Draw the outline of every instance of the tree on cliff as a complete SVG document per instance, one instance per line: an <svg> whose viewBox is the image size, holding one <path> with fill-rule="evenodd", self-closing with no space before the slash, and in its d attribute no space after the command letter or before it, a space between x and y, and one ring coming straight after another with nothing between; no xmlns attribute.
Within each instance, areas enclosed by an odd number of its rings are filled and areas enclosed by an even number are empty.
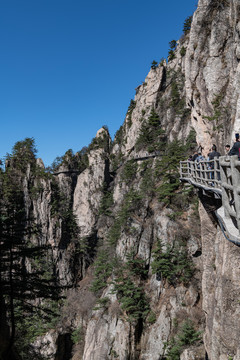
<svg viewBox="0 0 240 360"><path fill-rule="evenodd" d="M36 151L33 139L28 138L23 141L17 143L13 148L12 154L7 154L6 167L5 171L1 170L0 175L0 284L0 291L3 296L6 307L6 315L10 331L10 336L8 345L3 356L4 358L8 358L12 350L16 337L20 336L17 332L19 323L26 317L33 314L34 310L39 309L34 300L48 297L53 298L57 298L57 289L50 276L46 278L46 273L40 264L42 259L46 253L46 248L38 245L37 237L41 234L29 212L26 211L26 192L28 191L26 183L25 172L28 166L35 168L36 162L35 155ZM31 241L34 235L36 246Z"/></svg>
<svg viewBox="0 0 240 360"><path fill-rule="evenodd" d="M189 31L190 31L192 22L192 16L188 16L185 20L183 26L183 32L185 36Z"/></svg>

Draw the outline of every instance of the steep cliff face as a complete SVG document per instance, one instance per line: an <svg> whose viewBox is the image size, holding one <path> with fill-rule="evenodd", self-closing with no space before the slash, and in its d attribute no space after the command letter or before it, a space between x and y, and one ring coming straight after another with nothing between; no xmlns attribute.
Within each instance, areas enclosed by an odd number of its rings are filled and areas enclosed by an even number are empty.
<svg viewBox="0 0 240 360"><path fill-rule="evenodd" d="M216 142L221 149L223 144L233 139L233 133L239 131L239 24L239 5L237 1L218 1L200 0L196 11L193 17L192 27L189 36L189 44L187 48L185 65L186 83L186 89L187 101L192 105L192 124L197 131L198 141L204 148L208 152L210 142Z"/></svg>
<svg viewBox="0 0 240 360"><path fill-rule="evenodd" d="M196 189L180 185L178 179L178 161L200 146L208 153L209 147L215 142L221 151L239 126L239 4L232 0L199 0L198 7L193 16L191 28L187 29L170 54L168 61L152 67L143 84L137 87L135 98L131 102L124 122L112 144L106 128L101 128L88 148L74 155L68 151L51 174L47 174L41 161L37 159L38 171L29 167L23 181L24 197L26 213L32 216L41 233L31 237L31 242L40 245L50 245L48 259L52 264L57 283L63 287L66 299L55 324L47 327L43 335L33 338L35 353L52 360L146 359L217 360L240 360L238 336L240 330L238 298L240 290L239 281L239 250L222 236L210 207L206 206L208 199L201 196L200 207Z"/></svg>
<svg viewBox="0 0 240 360"><path fill-rule="evenodd" d="M239 310L238 301L240 289L239 284L239 249L224 238L220 230L211 222L205 209L201 206L200 210L201 224L201 234L203 250L202 252L203 262L203 278L202 282L203 304L203 309L206 314L206 330L204 336L205 345L208 352L209 359L227 359L231 358L238 359L240 355L239 350L238 336L239 330Z"/></svg>
<svg viewBox="0 0 240 360"><path fill-rule="evenodd" d="M181 359L219 359L240 358L237 340L239 318L237 302L239 289L238 282L238 249L224 239L214 220L201 206L200 215L201 231L193 227L197 221L191 219L192 206L185 209L177 221L171 206L162 206L153 195L148 195L128 219L128 229L121 228L116 245L116 253L123 262L127 263L127 255L133 248L135 258L143 259L148 269L148 280L144 285L145 292L149 295L149 304L156 317L154 323L145 322L140 331L139 327L125 321L126 313L121 311L121 300L119 294L111 294L111 285L103 290L102 299L108 297L108 305L94 313L86 328L85 345L82 359L117 358L159 359L168 356L164 344L177 334L179 330L175 323L182 324L184 318L194 319L196 328L201 329L204 335L204 345L197 344L187 349L181 348ZM138 142L153 108L158 115L161 126L170 141L177 139L185 139L190 132L191 128L195 128L197 142L207 154L212 143L216 143L222 152L225 143L231 142L233 133L239 130L238 111L238 66L239 60L238 19L239 5L234 1L210 1L199 1L198 7L193 17L191 30L178 42L174 57L167 65L164 61L156 68L151 69L143 84L136 89L136 96L129 108L124 124L117 135L113 144L112 154L119 162L111 189L114 201L113 214L117 218L125 198L132 188L137 191L141 189L143 178L147 173L146 169L152 169L156 166L158 151L157 147L149 148L147 141L143 146ZM152 274L153 250L158 237L166 243L174 243L173 239L179 231L181 221L187 239L187 251L193 260L196 271L192 282L186 286L179 284L172 286ZM134 169L135 179L121 180L125 177L123 165L129 159L136 159L130 164ZM107 234L112 220L99 221L98 234L107 241L103 234ZM153 156L152 164L147 164L146 156ZM155 140L151 137L151 146Z"/></svg>

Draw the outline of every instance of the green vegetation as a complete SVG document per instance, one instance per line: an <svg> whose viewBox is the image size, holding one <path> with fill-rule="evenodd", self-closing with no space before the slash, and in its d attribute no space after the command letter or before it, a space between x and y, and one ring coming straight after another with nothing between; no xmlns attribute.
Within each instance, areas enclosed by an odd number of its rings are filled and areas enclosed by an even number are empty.
<svg viewBox="0 0 240 360"><path fill-rule="evenodd" d="M156 314L151 310L148 315L147 320L148 323L151 324L155 323L156 321Z"/></svg>
<svg viewBox="0 0 240 360"><path fill-rule="evenodd" d="M105 249L100 252L95 262L94 281L93 279L91 290L97 294L107 286L110 276L114 273L114 280L112 280L113 288L113 293L116 293L118 299L121 305L122 310L125 312L130 322L134 322L145 319L149 311L148 301L143 288L139 283L147 277L147 270L145 266L145 261L135 256L133 250L128 254L126 263L124 264L117 259L112 262L109 259L109 251ZM104 309L108 307L109 301L108 296L97 300L94 310ZM149 319L149 322L154 320Z"/></svg>
<svg viewBox="0 0 240 360"><path fill-rule="evenodd" d="M118 143L116 144L121 144L123 139L124 131L123 126L120 126L119 131L118 129L114 137L114 142Z"/></svg>
<svg viewBox="0 0 240 360"><path fill-rule="evenodd" d="M170 107L171 105L174 109L182 111L181 110L183 109L184 105L183 100L181 101L180 91L179 90L179 86L176 80L173 80L171 84L171 98Z"/></svg>
<svg viewBox="0 0 240 360"><path fill-rule="evenodd" d="M217 94L219 95L215 95L215 99L212 102L213 107L214 111L214 112L213 116L205 116L203 117L210 121L214 121L218 122L221 116L221 102L223 99L223 95L221 94Z"/></svg>
<svg viewBox="0 0 240 360"><path fill-rule="evenodd" d="M153 60L151 65L151 69L155 70L157 68L158 64L155 60Z"/></svg>
<svg viewBox="0 0 240 360"><path fill-rule="evenodd" d="M154 173L152 167L153 161L154 160L150 159L148 160L147 160L142 163L141 172L140 171L141 176L140 191L143 197L149 196L147 197L151 198L155 193L155 182Z"/></svg>
<svg viewBox="0 0 240 360"><path fill-rule="evenodd" d="M162 144L164 132L160 125L160 120L158 114L156 113L154 109L152 109L149 117L148 120L144 121L140 129L140 132L136 142L136 148L138 151L146 147L149 153L156 151L160 149Z"/></svg>
<svg viewBox="0 0 240 360"><path fill-rule="evenodd" d="M196 138L196 133L194 129L191 129L188 136L186 140L186 150L187 154L191 154L191 152L195 149L197 145Z"/></svg>
<svg viewBox="0 0 240 360"><path fill-rule="evenodd" d="M124 166L123 169L121 176L121 181L128 183L134 180L135 179L138 167L138 165L136 161L134 160L129 160L131 161L127 161Z"/></svg>
<svg viewBox="0 0 240 360"><path fill-rule="evenodd" d="M164 358L166 360L180 360L180 356L184 349L185 348L201 341L201 332L197 332L195 329L192 321L188 319L183 324L180 328L176 336L171 339L170 341L165 343L166 354Z"/></svg>
<svg viewBox="0 0 240 360"><path fill-rule="evenodd" d="M110 157L112 164L112 171L115 172L119 167L120 166L121 166L124 160L124 157L120 149L117 154L118 155L112 154L111 153Z"/></svg>
<svg viewBox="0 0 240 360"><path fill-rule="evenodd" d="M190 109L186 108L184 94L183 95L184 83L184 75L179 71L177 72L173 71L171 75L171 100L170 105L177 115L181 115L181 119L184 120L189 117L190 113ZM184 49L180 51L184 51Z"/></svg>
<svg viewBox="0 0 240 360"><path fill-rule="evenodd" d="M48 331L55 328L60 318L60 313L61 301L44 300L44 305L36 307L32 307L31 312L23 312L23 308L19 301L15 303L16 329L16 338L15 345L18 350L19 354L23 360L29 360L29 355L32 351L31 344L35 341L38 336L42 336Z"/></svg>
<svg viewBox="0 0 240 360"><path fill-rule="evenodd" d="M87 147L83 147L80 151L75 154L73 153L72 149L67 150L64 155L60 157L56 157L56 158L48 169L49 172L54 173L58 172L59 168L64 165L64 169L68 171L72 171L72 170L81 172L87 168L89 164L88 158L88 154L89 150Z"/></svg>
<svg viewBox="0 0 240 360"><path fill-rule="evenodd" d="M137 276L141 279L143 280L146 279L148 273L148 269L146 269L146 265L144 260L136 256L134 251L129 251L131 252L126 255L127 262L126 260L126 267L128 270L128 274L131 276Z"/></svg>
<svg viewBox="0 0 240 360"><path fill-rule="evenodd" d="M182 45L180 52L180 54L182 57L185 56L186 52L186 48L183 46Z"/></svg>
<svg viewBox="0 0 240 360"><path fill-rule="evenodd" d="M185 159L192 152L196 145L196 135L194 130L191 130L185 144L178 140L172 142L165 145L164 153L162 155L155 163L155 171L153 177L155 180L155 190L158 196L159 201L163 202L167 205L175 206L173 204L177 201L176 199L181 195L177 191L181 185L179 179L179 172L178 167L180 161ZM182 189L182 195L187 199L189 199L189 192ZM186 203L182 197L182 204Z"/></svg>
<svg viewBox="0 0 240 360"><path fill-rule="evenodd" d="M128 124L127 122L129 128L130 126L131 128L132 122L132 113L136 106L136 102L135 101L131 99L129 107L128 106L127 116Z"/></svg>
<svg viewBox="0 0 240 360"><path fill-rule="evenodd" d="M29 138L17 143L13 148L13 152L7 156L7 165L5 171L0 170L0 270L1 274L0 281L0 292L6 307L6 313L11 335L8 348L4 357L8 358L9 351L15 344L23 359L29 359L30 339L34 339L37 335L53 324L57 318L56 307L60 297L60 288L54 275L54 267L51 255L47 247L40 245L41 235L41 230L32 215L31 210L27 213L25 204L26 188L25 182L27 169L31 170L28 174L29 191L37 193L33 186L34 182L33 178L37 174L38 178L47 176L36 164L36 151L34 140Z"/></svg>
<svg viewBox="0 0 240 360"><path fill-rule="evenodd" d="M192 16L188 16L185 20L183 26L183 31L184 35L188 34L191 28L192 20Z"/></svg>
<svg viewBox="0 0 240 360"><path fill-rule="evenodd" d="M118 359L119 357L119 356L115 350L113 349L112 348L110 355L113 356L114 359Z"/></svg>
<svg viewBox="0 0 240 360"><path fill-rule="evenodd" d="M26 172L27 168L28 165L33 166L31 165L35 165L36 161L35 154L36 156L37 150L35 144L35 140L32 138L26 138L26 139L22 141L18 141L13 147L12 152L12 154L7 154L6 159L7 164L8 164L16 170L20 170L22 172Z"/></svg>
<svg viewBox="0 0 240 360"><path fill-rule="evenodd" d="M98 299L96 303L98 305L96 306L95 306L93 310L106 309L108 307L109 301L110 301L108 297L105 297Z"/></svg>
<svg viewBox="0 0 240 360"><path fill-rule="evenodd" d="M51 185L51 216L58 219L58 225L60 224L59 220L61 220L62 236L64 239L68 239L68 243L72 239L78 239L79 233L79 228L77 224L76 216L73 212L72 207L72 200L67 198L65 194L61 191L57 182L52 180Z"/></svg>
<svg viewBox="0 0 240 360"><path fill-rule="evenodd" d="M99 148L103 148L104 150L108 152L109 150L109 135L108 130L106 126L102 127L107 131L101 133L98 137L93 138L92 141L88 147L88 151L95 150Z"/></svg>
<svg viewBox="0 0 240 360"><path fill-rule="evenodd" d="M160 61L159 65L162 66L164 66L165 58L161 58Z"/></svg>
<svg viewBox="0 0 240 360"><path fill-rule="evenodd" d="M103 188L103 196L101 200L99 211L99 215L103 214L106 215L110 216L112 212L111 211L110 209L113 204L113 192L110 190L108 188L106 183L104 183Z"/></svg>
<svg viewBox="0 0 240 360"><path fill-rule="evenodd" d="M102 148L107 152L109 152L110 144L110 138L107 126L104 125L103 128L106 131L102 131L97 137L93 138L91 142L88 147L84 147L79 151L75 155L71 149L67 150L64 155L56 158L51 165L47 170L51 173L57 173L60 167L63 167L63 171L68 171L81 172L85 170L89 165L89 161L88 156L90 151Z"/></svg>
<svg viewBox="0 0 240 360"><path fill-rule="evenodd" d="M116 293L122 309L126 314L130 322L134 322L143 321L149 313L149 306L141 281L146 277L147 273L144 260L140 259L135 256L132 250L127 256L127 262L116 267L115 272L115 277L113 283L114 288L113 292Z"/></svg>
<svg viewBox="0 0 240 360"><path fill-rule="evenodd" d="M170 61L174 59L175 57L175 53L174 53L176 49L177 45L177 41L175 40L173 40L169 42L170 50L169 48L168 57L168 61Z"/></svg>
<svg viewBox="0 0 240 360"><path fill-rule="evenodd" d="M124 228L126 232L127 231L131 230L130 222L129 219L130 215L134 212L137 207L139 207L142 199L142 197L140 193L132 189L130 189L128 193L126 195L121 208L117 214L116 214L114 222L108 233L107 237L109 244L114 245L116 244L121 234L121 232Z"/></svg>
<svg viewBox="0 0 240 360"><path fill-rule="evenodd" d="M160 183L156 190L157 191L159 200L167 204L172 203L174 198L176 195L175 191L179 188L180 184L179 179L179 173L178 168L179 162L185 158L186 154L186 145L177 140L166 145L166 149L165 153L160 160L156 161L155 172L155 176L159 179Z"/></svg>
<svg viewBox="0 0 240 360"><path fill-rule="evenodd" d="M97 293L103 289L107 284L107 280L112 273L113 267L112 263L110 261L109 257L109 253L107 249L105 249L100 251L94 263L94 279L92 283L91 290L92 292Z"/></svg>
<svg viewBox="0 0 240 360"><path fill-rule="evenodd" d="M186 243L182 241L176 241L172 244L167 244L163 247L162 241L158 240L155 248L153 252L153 260L152 264L153 273L159 277L167 280L171 285L175 285L182 282L186 285L190 280L193 276L194 270L193 264L189 257L187 252Z"/></svg>
<svg viewBox="0 0 240 360"><path fill-rule="evenodd" d="M148 301L146 298L143 287L135 284L132 279L129 278L128 274L120 274L115 280L114 286L114 290L117 294L118 299L121 305L122 310L126 312L129 321L132 322L137 321L140 319L145 319L149 311Z"/></svg>
<svg viewBox="0 0 240 360"><path fill-rule="evenodd" d="M82 340L83 336L83 330L81 325L73 331L71 335L71 339L74 344L77 344Z"/></svg>
<svg viewBox="0 0 240 360"><path fill-rule="evenodd" d="M223 102L224 98L224 94L222 92L217 95L215 95L215 99L212 101L213 111L213 115L211 116L204 116L204 118L212 122L213 122L213 132L218 131L223 129L223 124L226 119L230 119L230 115L229 108L230 107L224 106Z"/></svg>

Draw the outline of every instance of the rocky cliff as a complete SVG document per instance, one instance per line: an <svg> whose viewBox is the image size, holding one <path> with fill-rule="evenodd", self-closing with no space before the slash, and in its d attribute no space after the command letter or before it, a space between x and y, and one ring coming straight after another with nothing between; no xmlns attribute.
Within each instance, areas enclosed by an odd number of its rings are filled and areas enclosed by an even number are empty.
<svg viewBox="0 0 240 360"><path fill-rule="evenodd" d="M187 360L240 360L238 334L240 330L239 312L239 249L224 238L212 211L214 200L200 194L197 190L179 183L178 176L178 162L200 146L206 155L214 142L221 152L226 143L231 143L234 132L239 130L239 26L240 5L234 0L199 0L198 6L181 39L172 45L168 60L152 66L143 84L137 86L135 98L131 101L123 124L112 142L106 128L100 129L89 147L74 155L69 150L49 174L39 159L32 163L22 176L25 210L42 232L31 236L31 243L50 246L46 262L51 262L56 282L65 296L65 300L55 304L58 313L54 322L42 328L41 335L34 333L31 338L31 351L36 358L56 360L144 359ZM15 167L14 162L9 161L8 167ZM23 352L23 359L29 358Z"/></svg>

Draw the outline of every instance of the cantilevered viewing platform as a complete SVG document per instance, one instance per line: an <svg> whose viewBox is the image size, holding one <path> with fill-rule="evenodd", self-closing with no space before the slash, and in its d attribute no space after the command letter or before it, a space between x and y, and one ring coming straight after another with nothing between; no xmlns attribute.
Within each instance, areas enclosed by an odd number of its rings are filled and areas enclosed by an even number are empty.
<svg viewBox="0 0 240 360"><path fill-rule="evenodd" d="M213 193L215 197L221 198L222 202L222 206L216 212L216 216L217 216L225 236L228 240L240 245L240 162L237 156L223 156L210 161L206 160L198 162L186 161L180 161L180 180L187 182L198 188L201 188L205 193L209 192Z"/></svg>

